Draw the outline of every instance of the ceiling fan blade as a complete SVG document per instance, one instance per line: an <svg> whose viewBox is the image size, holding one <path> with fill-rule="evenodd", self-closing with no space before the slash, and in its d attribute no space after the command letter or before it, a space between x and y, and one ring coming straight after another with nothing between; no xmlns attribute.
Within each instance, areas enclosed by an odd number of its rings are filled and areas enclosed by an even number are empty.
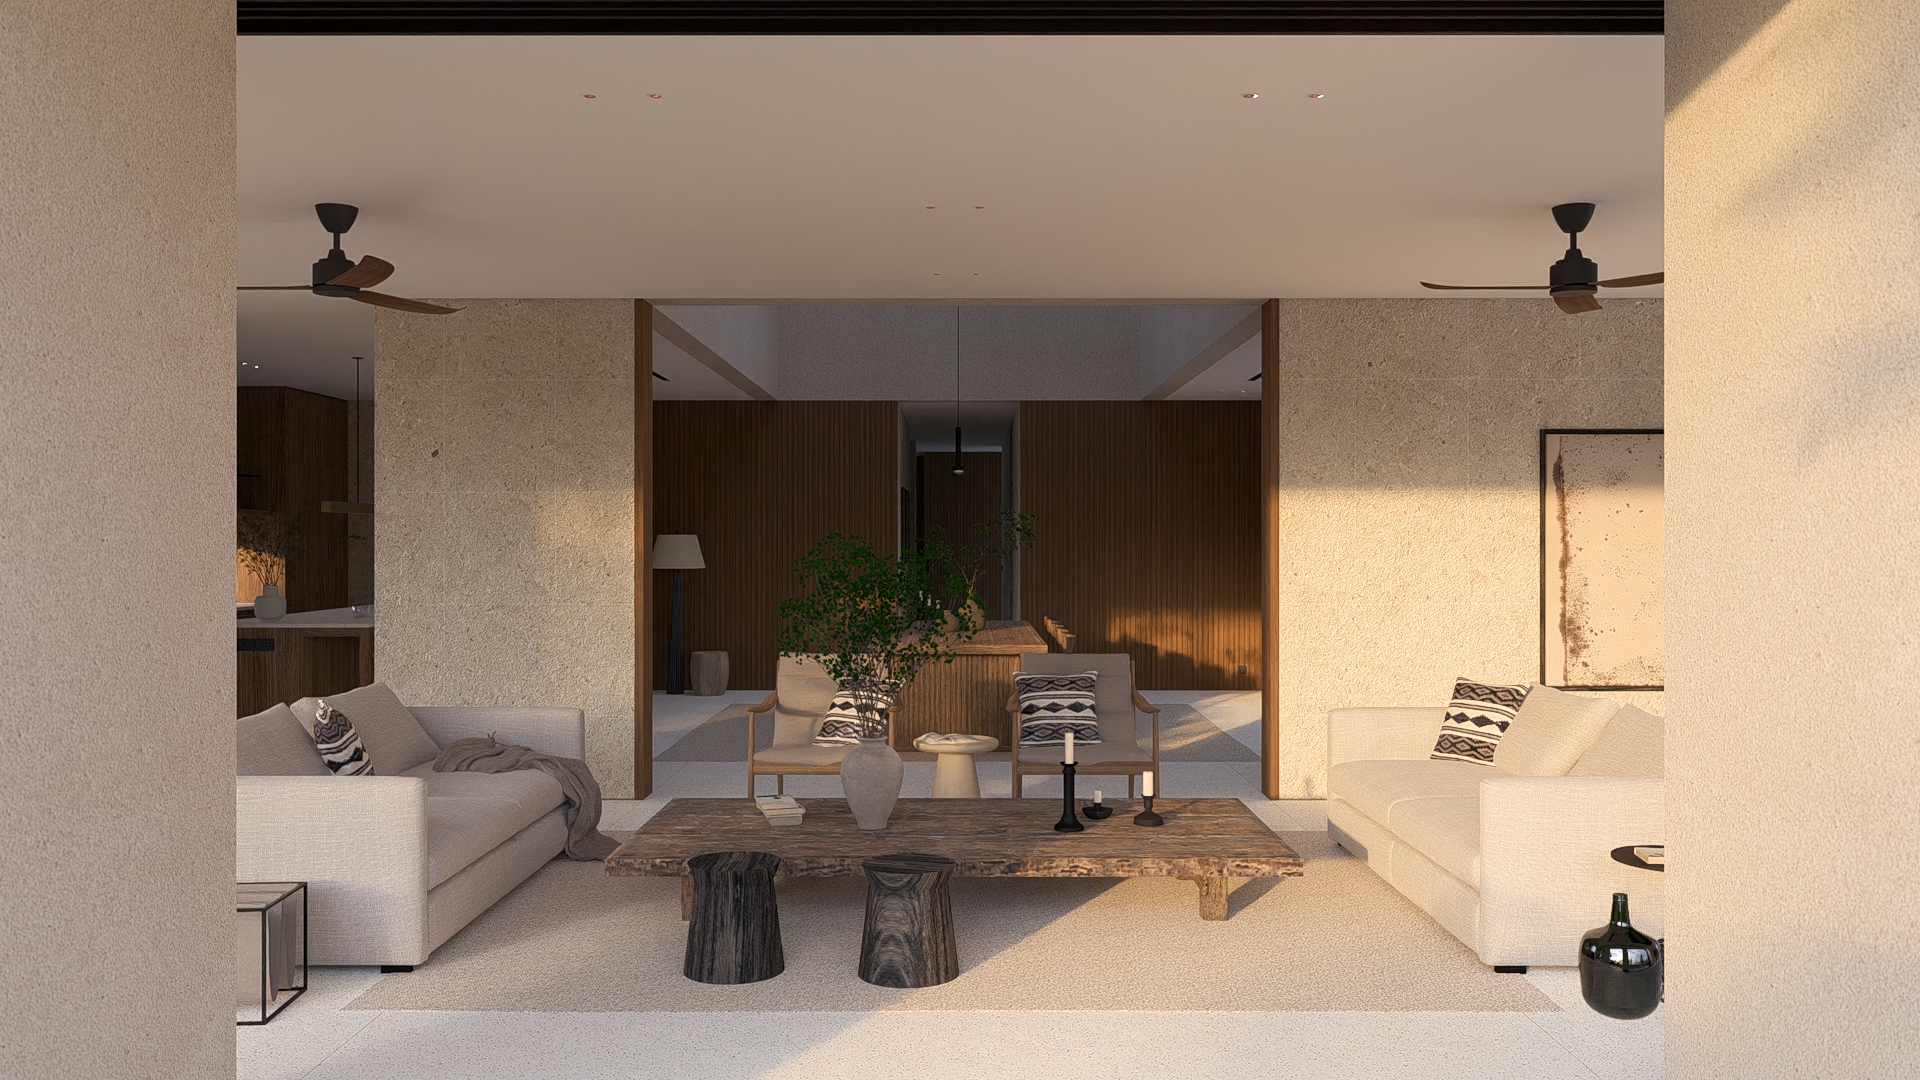
<svg viewBox="0 0 1920 1080"><path fill-rule="evenodd" d="M444 315L454 313L462 309L435 305L415 300L364 290L351 298L361 302L393 309L428 314Z"/></svg>
<svg viewBox="0 0 1920 1080"><path fill-rule="evenodd" d="M1442 290L1483 290L1496 291L1519 290L1543 290L1550 289L1550 285L1479 286L1465 286L1438 284L1422 281L1421 285L1429 289Z"/></svg>
<svg viewBox="0 0 1920 1080"><path fill-rule="evenodd" d="M294 286L237 286L239 291L282 291L295 290L310 291L311 286L302 285Z"/></svg>
<svg viewBox="0 0 1920 1080"><path fill-rule="evenodd" d="M1576 314L1600 310L1602 306L1591 294L1585 293L1558 294L1552 298L1562 311L1571 314Z"/></svg>
<svg viewBox="0 0 1920 1080"><path fill-rule="evenodd" d="M1616 288L1626 288L1664 283L1664 271L1654 273L1604 280L1596 283L1599 287Z"/></svg>
<svg viewBox="0 0 1920 1080"><path fill-rule="evenodd" d="M325 283L332 285L366 288L379 284L394 273L395 266L377 257L369 255L364 257L352 268Z"/></svg>

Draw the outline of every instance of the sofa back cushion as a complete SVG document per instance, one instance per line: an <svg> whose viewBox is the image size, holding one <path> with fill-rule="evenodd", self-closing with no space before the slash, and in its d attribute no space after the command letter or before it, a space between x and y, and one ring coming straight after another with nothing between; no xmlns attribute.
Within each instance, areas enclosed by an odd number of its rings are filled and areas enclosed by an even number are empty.
<svg viewBox="0 0 1920 1080"><path fill-rule="evenodd" d="M332 774L320 756L314 743L293 712L285 704L276 704L271 709L237 720L236 763L238 776L328 776Z"/></svg>
<svg viewBox="0 0 1920 1080"><path fill-rule="evenodd" d="M1584 752L1591 746L1620 707L1616 701L1573 694L1542 685L1534 685L1501 740L1494 756L1494 765L1518 776L1565 776Z"/></svg>
<svg viewBox="0 0 1920 1080"><path fill-rule="evenodd" d="M412 714L382 681L343 693L327 695L326 701L349 719L362 741L367 757L378 775L396 775L437 757L440 749ZM301 698L293 704L292 711L309 733L316 722L319 698Z"/></svg>
<svg viewBox="0 0 1920 1080"><path fill-rule="evenodd" d="M1569 774L1577 776L1664 776L1664 719L1630 705L1620 709L1610 720L1598 738L1576 762Z"/></svg>

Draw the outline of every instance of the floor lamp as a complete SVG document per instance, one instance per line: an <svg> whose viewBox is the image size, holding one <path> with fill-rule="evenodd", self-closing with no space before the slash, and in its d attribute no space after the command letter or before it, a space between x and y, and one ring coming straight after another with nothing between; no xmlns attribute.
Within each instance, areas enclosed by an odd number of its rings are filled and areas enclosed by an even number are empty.
<svg viewBox="0 0 1920 1080"><path fill-rule="evenodd" d="M653 552L652 565L655 570L673 570L672 603L666 693L678 695L685 691L685 650L683 596L683 571L690 569L704 569L705 565L697 537L692 534L662 534L657 536Z"/></svg>

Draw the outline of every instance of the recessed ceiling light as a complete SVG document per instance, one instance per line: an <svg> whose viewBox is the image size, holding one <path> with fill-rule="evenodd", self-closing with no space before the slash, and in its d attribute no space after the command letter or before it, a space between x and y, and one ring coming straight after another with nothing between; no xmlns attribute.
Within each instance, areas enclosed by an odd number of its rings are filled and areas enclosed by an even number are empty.
<svg viewBox="0 0 1920 1080"><path fill-rule="evenodd" d="M979 272L973 272L971 276L981 276Z"/></svg>
<svg viewBox="0 0 1920 1080"><path fill-rule="evenodd" d="M597 95L589 93L581 95L587 99L594 99Z"/></svg>
<svg viewBox="0 0 1920 1080"><path fill-rule="evenodd" d="M1310 93L1306 95L1310 99L1317 100L1324 99L1326 95L1323 93Z"/></svg>
<svg viewBox="0 0 1920 1080"><path fill-rule="evenodd" d="M1249 100L1256 99L1260 96L1256 93L1243 93L1243 99L1247 99Z"/></svg>
<svg viewBox="0 0 1920 1080"><path fill-rule="evenodd" d="M927 205L924 209L933 210L937 208L933 205Z"/></svg>
<svg viewBox="0 0 1920 1080"><path fill-rule="evenodd" d="M648 95L652 99L661 99L664 95L657 93L652 93Z"/></svg>
<svg viewBox="0 0 1920 1080"><path fill-rule="evenodd" d="M979 210L983 210L986 208L981 205L976 205L974 209Z"/></svg>
<svg viewBox="0 0 1920 1080"><path fill-rule="evenodd" d="M940 272L933 272L932 276L941 276Z"/></svg>

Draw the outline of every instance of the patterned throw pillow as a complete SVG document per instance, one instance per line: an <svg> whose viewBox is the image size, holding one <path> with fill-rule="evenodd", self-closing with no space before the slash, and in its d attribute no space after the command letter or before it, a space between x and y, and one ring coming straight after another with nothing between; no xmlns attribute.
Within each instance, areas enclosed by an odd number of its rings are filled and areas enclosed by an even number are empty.
<svg viewBox="0 0 1920 1080"><path fill-rule="evenodd" d="M1528 693L1529 684L1509 685L1481 684L1465 678L1458 678L1452 700L1446 708L1440 733L1430 759L1464 761L1491 767L1499 742Z"/></svg>
<svg viewBox="0 0 1920 1080"><path fill-rule="evenodd" d="M1020 746L1025 747L1061 746L1070 730L1077 744L1099 743L1100 737L1095 708L1096 672L1088 671L1075 674L1016 673L1014 677L1020 712Z"/></svg>
<svg viewBox="0 0 1920 1080"><path fill-rule="evenodd" d="M875 734L877 738L885 733L890 713L889 703L875 695L843 689L836 693L812 742L819 745L851 745L859 742L866 726L860 710L861 703L869 701L873 703L872 719L879 727Z"/></svg>
<svg viewBox="0 0 1920 1080"><path fill-rule="evenodd" d="M313 739L323 761L335 775L374 775L374 769L366 754L360 737L349 718L322 699L318 706L316 722L312 731Z"/></svg>

